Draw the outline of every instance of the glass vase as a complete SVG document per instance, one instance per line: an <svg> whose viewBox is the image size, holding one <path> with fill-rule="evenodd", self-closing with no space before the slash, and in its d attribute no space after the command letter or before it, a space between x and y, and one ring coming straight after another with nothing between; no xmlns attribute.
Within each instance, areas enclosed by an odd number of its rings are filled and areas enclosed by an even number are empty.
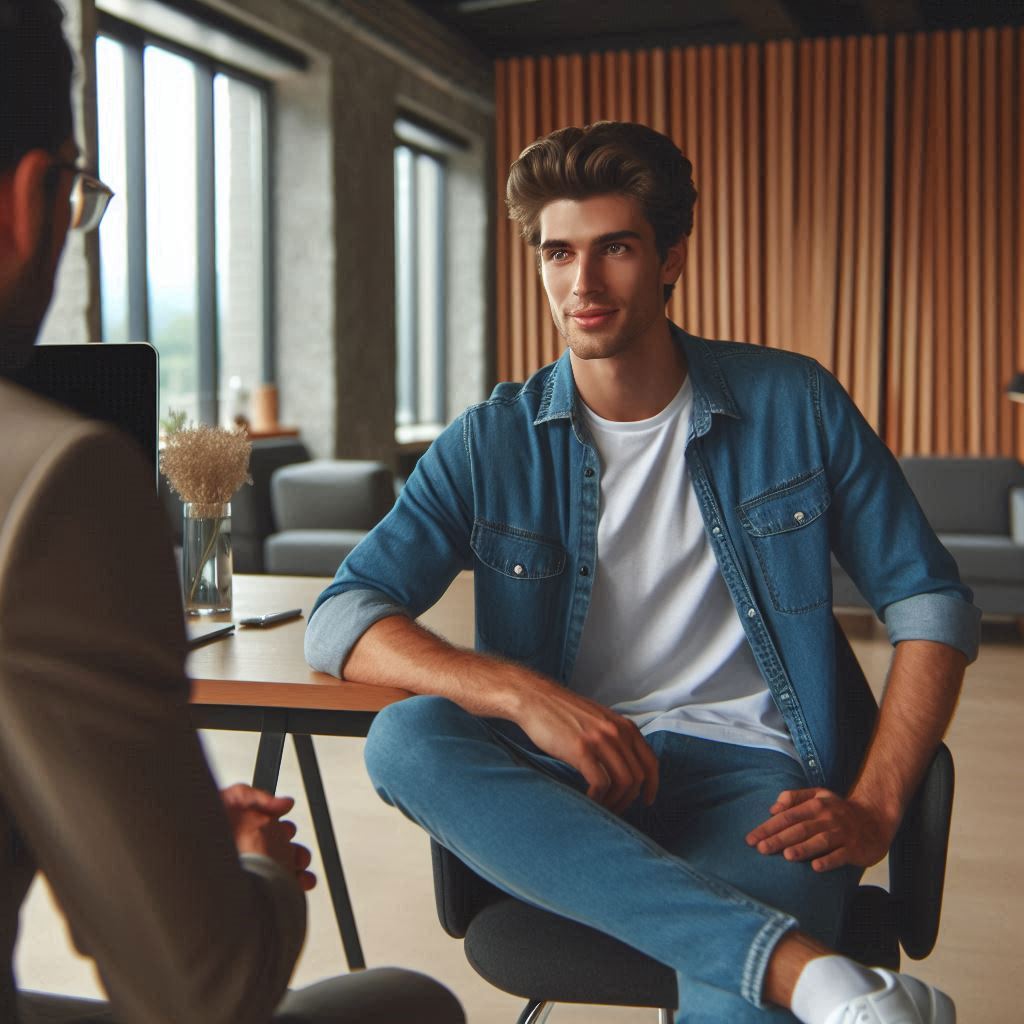
<svg viewBox="0 0 1024 1024"><path fill-rule="evenodd" d="M182 541L182 579L185 614L197 616L231 612L232 606L231 503L201 503L185 502Z"/></svg>

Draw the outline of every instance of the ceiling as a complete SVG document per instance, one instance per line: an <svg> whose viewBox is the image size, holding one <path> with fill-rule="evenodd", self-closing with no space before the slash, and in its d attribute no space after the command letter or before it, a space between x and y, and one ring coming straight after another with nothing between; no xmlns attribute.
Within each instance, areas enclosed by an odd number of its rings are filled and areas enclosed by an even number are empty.
<svg viewBox="0 0 1024 1024"><path fill-rule="evenodd" d="M1024 0L714 0L467 0L408 0L418 8L463 35L488 57L626 49L699 44L1024 23Z"/></svg>

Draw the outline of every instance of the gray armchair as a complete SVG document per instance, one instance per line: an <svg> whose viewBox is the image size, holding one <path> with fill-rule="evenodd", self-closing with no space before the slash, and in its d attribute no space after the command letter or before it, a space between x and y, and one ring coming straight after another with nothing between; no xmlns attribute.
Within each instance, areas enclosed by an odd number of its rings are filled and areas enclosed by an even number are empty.
<svg viewBox="0 0 1024 1024"><path fill-rule="evenodd" d="M270 482L271 502L276 529L264 542L264 564L268 572L277 574L330 576L366 533L389 511L395 499L394 480L390 469L381 462L354 460L315 460L282 467L273 474Z"/></svg>

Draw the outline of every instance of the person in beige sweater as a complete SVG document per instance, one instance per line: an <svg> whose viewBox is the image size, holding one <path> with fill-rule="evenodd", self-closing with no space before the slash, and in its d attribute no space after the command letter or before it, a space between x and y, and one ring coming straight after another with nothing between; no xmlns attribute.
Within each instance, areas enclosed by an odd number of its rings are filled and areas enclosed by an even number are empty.
<svg viewBox="0 0 1024 1024"><path fill-rule="evenodd" d="M53 0L0 0L0 666L0 1022L115 1021L128 1024L255 1024L272 1019L291 1024L418 1021L457 1024L464 1019L455 997L429 978L392 968L339 978L282 997L304 938L310 851L294 842L295 827L282 818L293 802L238 784L218 794L187 711L186 640L169 528L143 456L121 433L28 392L3 376L26 361L50 301L66 232L97 225L111 193L79 168L69 100L72 60L62 33L62 12ZM22 900L37 869L44 873L67 918L76 947L94 959L111 1004L18 992L11 964Z"/></svg>

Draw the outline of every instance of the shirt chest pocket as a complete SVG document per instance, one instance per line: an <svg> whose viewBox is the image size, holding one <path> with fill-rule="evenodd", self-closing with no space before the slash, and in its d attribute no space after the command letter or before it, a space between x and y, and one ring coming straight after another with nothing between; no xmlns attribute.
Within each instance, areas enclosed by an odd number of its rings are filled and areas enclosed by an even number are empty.
<svg viewBox="0 0 1024 1024"><path fill-rule="evenodd" d="M739 505L737 511L757 560L764 581L776 610L791 613L804 612L828 602L831 596L830 544L827 512L831 499L824 470L818 469L793 481L783 484Z"/></svg>
<svg viewBox="0 0 1024 1024"><path fill-rule="evenodd" d="M559 620L559 600L566 562L566 552L560 544L514 528L477 520L474 524L470 543L475 556L475 608L478 638L489 651L518 660L531 660L541 651Z"/></svg>

